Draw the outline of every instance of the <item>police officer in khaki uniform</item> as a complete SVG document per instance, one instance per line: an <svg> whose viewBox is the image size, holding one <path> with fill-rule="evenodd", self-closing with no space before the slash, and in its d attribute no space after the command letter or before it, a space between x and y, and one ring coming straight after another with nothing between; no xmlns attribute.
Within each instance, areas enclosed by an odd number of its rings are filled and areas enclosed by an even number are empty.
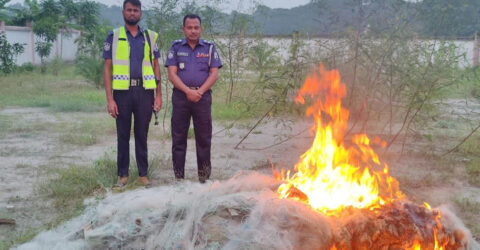
<svg viewBox="0 0 480 250"><path fill-rule="evenodd" d="M141 9L141 2L137 0L124 0L122 12L126 25L109 32L105 43L103 55L105 60L104 79L108 111L111 116L116 119L117 137L117 158L118 186L127 185L129 173L129 144L131 129L132 113L134 120L135 153L140 183L146 186L150 184L147 177L148 169L148 160L147 139L149 126L153 110L159 111L162 104L161 97L160 74L158 59L159 53L156 43L158 34L150 30L144 30L138 26L142 14Z"/></svg>
<svg viewBox="0 0 480 250"><path fill-rule="evenodd" d="M184 17L182 30L185 36L184 39L174 41L168 53L165 65L168 69L168 76L174 87L172 95L172 116L171 120L172 140L172 156L174 172L176 179L183 179L187 144L187 137L190 124L190 119L193 118L195 137L198 174L199 180L202 184L210 177L211 169L210 153L211 149L212 127L211 108L212 98L210 89L214 84L218 78L218 70L223 66L213 43L199 38L202 32L201 19L198 15L190 14Z"/></svg>

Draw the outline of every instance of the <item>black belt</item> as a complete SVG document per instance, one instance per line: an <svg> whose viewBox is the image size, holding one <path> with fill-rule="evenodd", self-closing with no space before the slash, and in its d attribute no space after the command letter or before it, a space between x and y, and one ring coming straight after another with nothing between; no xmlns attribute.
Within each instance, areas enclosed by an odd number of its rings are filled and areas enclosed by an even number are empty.
<svg viewBox="0 0 480 250"><path fill-rule="evenodd" d="M130 79L130 86L143 86L143 79Z"/></svg>
<svg viewBox="0 0 480 250"><path fill-rule="evenodd" d="M188 87L191 89L196 90L200 89L200 87Z"/></svg>

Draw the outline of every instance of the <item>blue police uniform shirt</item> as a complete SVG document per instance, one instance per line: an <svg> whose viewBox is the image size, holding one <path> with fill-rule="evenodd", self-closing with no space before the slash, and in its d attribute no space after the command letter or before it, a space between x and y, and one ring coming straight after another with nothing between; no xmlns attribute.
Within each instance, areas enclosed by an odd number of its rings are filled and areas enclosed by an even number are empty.
<svg viewBox="0 0 480 250"><path fill-rule="evenodd" d="M144 31L143 29L139 27L139 31L135 37L133 37L129 30L125 27L126 32L128 41L130 46L130 78L135 79L142 79L142 63L144 55L144 45L146 41L143 35ZM105 43L104 42L103 57L105 59L112 59L112 51L113 35L113 31L109 31ZM160 57L159 48L155 43L154 54L154 58L156 59Z"/></svg>
<svg viewBox="0 0 480 250"><path fill-rule="evenodd" d="M185 84L190 87L200 87L205 82L209 75L209 68L222 68L222 63L214 45L212 42L200 39L194 49L189 46L185 38L183 39L173 41L165 63L165 67L172 66L177 66L178 68L177 74L183 82ZM210 45L213 46L211 55L209 56ZM210 67L208 65L209 57L211 57Z"/></svg>

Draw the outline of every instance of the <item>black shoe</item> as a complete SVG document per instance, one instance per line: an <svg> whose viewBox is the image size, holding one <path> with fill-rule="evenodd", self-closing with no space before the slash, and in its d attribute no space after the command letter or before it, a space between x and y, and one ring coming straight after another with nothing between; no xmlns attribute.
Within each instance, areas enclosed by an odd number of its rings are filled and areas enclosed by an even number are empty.
<svg viewBox="0 0 480 250"><path fill-rule="evenodd" d="M199 177L199 182L203 184L207 181L205 180L208 180L208 178L203 177Z"/></svg>

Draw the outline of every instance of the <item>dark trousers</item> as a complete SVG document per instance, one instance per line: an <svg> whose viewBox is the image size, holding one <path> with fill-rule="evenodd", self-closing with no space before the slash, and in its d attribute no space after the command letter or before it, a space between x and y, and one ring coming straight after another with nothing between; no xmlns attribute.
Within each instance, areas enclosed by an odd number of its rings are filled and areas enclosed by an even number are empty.
<svg viewBox="0 0 480 250"><path fill-rule="evenodd" d="M185 93L175 88L172 94L172 116L171 120L172 142L172 156L174 173L176 178L184 178L184 172L187 144L187 138L190 125L190 119L193 119L196 147L196 151L199 180L205 180L209 178L211 171L211 165L210 158L212 131L211 104L212 102L211 91L205 92L199 102L194 103L187 100Z"/></svg>
<svg viewBox="0 0 480 250"><path fill-rule="evenodd" d="M113 90L114 99L118 107L119 114L116 120L117 134L117 162L118 176L122 177L129 176L129 144L131 129L132 113L134 118L135 153L139 176L146 176L148 169L148 159L147 140L149 125L152 116L154 97L154 90L146 90L140 86L132 87L128 90Z"/></svg>

